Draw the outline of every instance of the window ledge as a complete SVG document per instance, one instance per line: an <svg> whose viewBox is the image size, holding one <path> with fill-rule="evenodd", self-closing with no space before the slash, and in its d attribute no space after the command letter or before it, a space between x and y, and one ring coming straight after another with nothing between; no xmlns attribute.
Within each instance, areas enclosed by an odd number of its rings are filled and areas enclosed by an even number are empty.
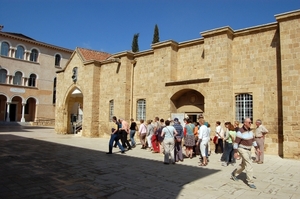
<svg viewBox="0 0 300 199"><path fill-rule="evenodd" d="M12 60L16 61L27 62L28 63L40 65L40 63L39 62L35 62L21 59L11 57L0 55L2 58L12 59Z"/></svg>
<svg viewBox="0 0 300 199"><path fill-rule="evenodd" d="M0 83L0 86L4 86L8 87L19 88L29 89L38 90L38 88L36 87L28 86L16 85L12 84Z"/></svg>

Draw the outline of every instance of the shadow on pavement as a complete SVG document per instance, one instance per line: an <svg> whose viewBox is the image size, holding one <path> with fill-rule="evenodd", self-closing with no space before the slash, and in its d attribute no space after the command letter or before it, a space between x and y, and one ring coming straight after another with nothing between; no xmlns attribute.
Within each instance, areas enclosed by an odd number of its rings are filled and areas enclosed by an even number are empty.
<svg viewBox="0 0 300 199"><path fill-rule="evenodd" d="M89 198L123 198L176 198L185 185L201 178L206 177L219 171L214 169L202 168L178 164L174 165L164 165L161 161L157 161L140 158L131 157L124 154L116 154L108 155L103 152L53 143L11 135L0 135L0 174L1 178L0 185L0 198ZM196 193L198 186L203 186L203 184L195 185ZM134 153L134 150L129 152Z"/></svg>
<svg viewBox="0 0 300 199"><path fill-rule="evenodd" d="M54 127L38 126L34 126L23 124L21 124L17 122L0 122L0 133L3 132L29 132L33 129L54 129Z"/></svg>

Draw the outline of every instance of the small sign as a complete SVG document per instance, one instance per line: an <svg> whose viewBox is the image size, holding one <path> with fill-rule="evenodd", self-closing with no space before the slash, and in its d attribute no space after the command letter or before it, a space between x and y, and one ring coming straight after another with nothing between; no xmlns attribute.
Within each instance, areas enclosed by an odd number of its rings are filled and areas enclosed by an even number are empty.
<svg viewBox="0 0 300 199"><path fill-rule="evenodd" d="M21 88L10 88L10 91L16 93L25 93L25 89Z"/></svg>

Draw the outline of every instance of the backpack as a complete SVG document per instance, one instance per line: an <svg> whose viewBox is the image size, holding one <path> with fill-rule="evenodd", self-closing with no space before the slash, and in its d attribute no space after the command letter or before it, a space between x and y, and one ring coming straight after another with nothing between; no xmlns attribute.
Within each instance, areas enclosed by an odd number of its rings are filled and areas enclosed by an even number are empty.
<svg viewBox="0 0 300 199"><path fill-rule="evenodd" d="M157 139L160 143L161 142L164 140L164 137L161 136L162 131L163 127L164 126L159 126L156 130L155 135L156 133Z"/></svg>

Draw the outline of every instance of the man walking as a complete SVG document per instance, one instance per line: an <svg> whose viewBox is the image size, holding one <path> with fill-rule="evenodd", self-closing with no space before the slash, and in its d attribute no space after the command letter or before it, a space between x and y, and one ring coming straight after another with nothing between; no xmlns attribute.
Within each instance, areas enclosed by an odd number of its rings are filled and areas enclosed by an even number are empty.
<svg viewBox="0 0 300 199"><path fill-rule="evenodd" d="M116 124L116 128L113 128L112 130L111 137L109 143L109 152L105 154L112 154L113 142L117 142L116 143L119 147L121 149L121 153L124 153L125 151L123 147L119 142L119 134L118 136L119 128L119 124L116 117L114 116L113 115L112 119L115 124Z"/></svg>
<svg viewBox="0 0 300 199"><path fill-rule="evenodd" d="M238 181L239 180L235 177L238 175L244 170L246 171L247 181L250 188L256 189L256 186L254 185L253 178L253 170L251 158L251 150L252 146L254 146L256 150L257 153L261 153L256 143L253 132L250 128L252 123L250 118L246 118L244 121L244 125L238 131L236 135L236 137L233 148L234 148L234 158L238 159L239 154L242 159L242 161L238 168L232 172L231 177L234 181Z"/></svg>
<svg viewBox="0 0 300 199"><path fill-rule="evenodd" d="M264 160L264 146L265 136L268 132L268 130L262 125L262 121L259 119L256 120L256 125L257 127L255 131L255 140L257 144L259 149L260 149L260 153L256 153L256 160L252 161L254 162L252 163L263 164Z"/></svg>

